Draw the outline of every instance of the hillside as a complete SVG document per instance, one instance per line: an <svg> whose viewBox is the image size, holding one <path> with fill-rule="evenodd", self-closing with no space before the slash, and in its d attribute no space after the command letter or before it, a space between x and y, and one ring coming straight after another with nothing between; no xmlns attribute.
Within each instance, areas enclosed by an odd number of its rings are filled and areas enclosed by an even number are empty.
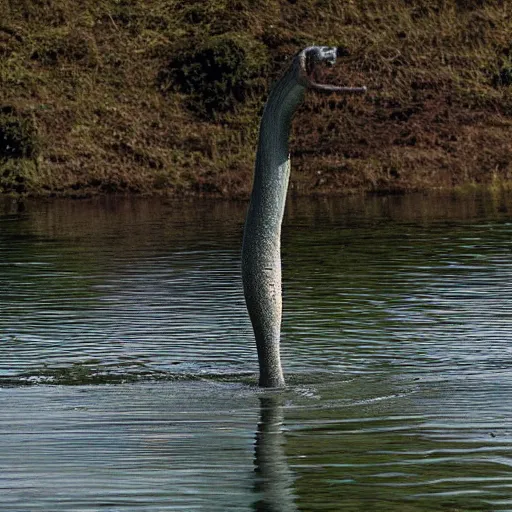
<svg viewBox="0 0 512 512"><path fill-rule="evenodd" d="M250 189L259 116L268 86L295 52L310 44L337 45L342 55L336 67L325 71L324 82L368 86L369 92L363 99L309 95L294 122L291 189L298 194L344 193L357 191L392 192L484 184L500 187L512 183L512 3L507 0L215 0L209 1L137 0L0 0L0 191L45 195L87 195L102 193L212 194L227 197L245 197Z"/></svg>

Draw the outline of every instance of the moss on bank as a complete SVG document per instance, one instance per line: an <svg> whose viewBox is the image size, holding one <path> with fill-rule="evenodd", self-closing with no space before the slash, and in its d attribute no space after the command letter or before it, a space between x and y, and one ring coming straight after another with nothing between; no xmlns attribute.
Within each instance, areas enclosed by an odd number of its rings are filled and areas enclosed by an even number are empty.
<svg viewBox="0 0 512 512"><path fill-rule="evenodd" d="M78 3L65 0L0 0L3 16L0 26L0 189L5 192L86 196L95 193L204 193L230 196L246 196L250 187L259 116L267 87L294 52L311 43L339 45L343 58L323 79L332 83L367 84L370 92L362 99L310 95L297 116L294 127L292 189L299 194L355 191L399 191L487 184L495 186L512 181L512 4L501 0L378 0L331 1L327 0L224 0L179 2L174 0L89 0Z"/></svg>

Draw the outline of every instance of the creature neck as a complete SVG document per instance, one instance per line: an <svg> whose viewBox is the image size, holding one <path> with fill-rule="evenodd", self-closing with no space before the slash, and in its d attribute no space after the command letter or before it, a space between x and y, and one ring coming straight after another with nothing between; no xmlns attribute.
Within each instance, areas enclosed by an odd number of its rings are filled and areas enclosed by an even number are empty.
<svg viewBox="0 0 512 512"><path fill-rule="evenodd" d="M297 82L297 71L292 69L277 82L270 93L261 122L252 195L245 226L242 253L242 274L246 303L253 327L257 346L260 374L259 385L265 387L283 387L284 383L280 359L280 335L282 310L280 245L281 227L284 212L290 169L288 158L288 142L293 114L304 97L305 87Z"/></svg>
<svg viewBox="0 0 512 512"><path fill-rule="evenodd" d="M279 229L276 234L280 234L280 227L284 210L289 180L289 139L292 120L296 110L303 100L306 88L297 82L295 70L291 69L273 87L270 93L261 119L252 196L252 201L265 206L266 210L257 212L264 217L265 223ZM264 196L259 198L254 196Z"/></svg>

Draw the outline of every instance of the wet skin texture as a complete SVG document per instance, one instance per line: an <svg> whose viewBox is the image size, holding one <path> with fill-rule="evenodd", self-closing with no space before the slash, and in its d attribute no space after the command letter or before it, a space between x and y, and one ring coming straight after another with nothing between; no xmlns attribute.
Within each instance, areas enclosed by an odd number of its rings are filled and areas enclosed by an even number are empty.
<svg viewBox="0 0 512 512"><path fill-rule="evenodd" d="M282 222L290 173L290 167L288 143L293 115L304 98L306 89L328 92L356 94L365 92L365 88L340 87L316 83L312 77L316 65L322 63L333 65L336 59L336 48L315 46L304 49L294 57L288 69L271 90L261 119L252 193L245 225L242 252L242 275L246 304L255 334L260 372L259 385L263 387L281 387L285 385L280 359L280 337L282 310L280 241Z"/></svg>

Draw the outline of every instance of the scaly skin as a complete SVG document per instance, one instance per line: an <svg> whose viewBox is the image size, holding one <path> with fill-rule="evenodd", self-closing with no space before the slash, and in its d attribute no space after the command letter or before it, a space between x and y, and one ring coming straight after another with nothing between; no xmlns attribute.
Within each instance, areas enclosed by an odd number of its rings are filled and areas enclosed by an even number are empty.
<svg viewBox="0 0 512 512"><path fill-rule="evenodd" d="M365 93L365 88L340 87L315 83L312 77L315 65L322 62L332 65L336 58L336 48L324 47L308 47L295 56L289 68L271 90L261 120L252 194L245 225L242 252L242 276L246 303L255 334L260 372L259 385L263 387L281 387L285 385L280 359L280 337L282 310L280 241L282 224L290 172L288 142L293 115L303 99L307 88L325 92L352 93Z"/></svg>

